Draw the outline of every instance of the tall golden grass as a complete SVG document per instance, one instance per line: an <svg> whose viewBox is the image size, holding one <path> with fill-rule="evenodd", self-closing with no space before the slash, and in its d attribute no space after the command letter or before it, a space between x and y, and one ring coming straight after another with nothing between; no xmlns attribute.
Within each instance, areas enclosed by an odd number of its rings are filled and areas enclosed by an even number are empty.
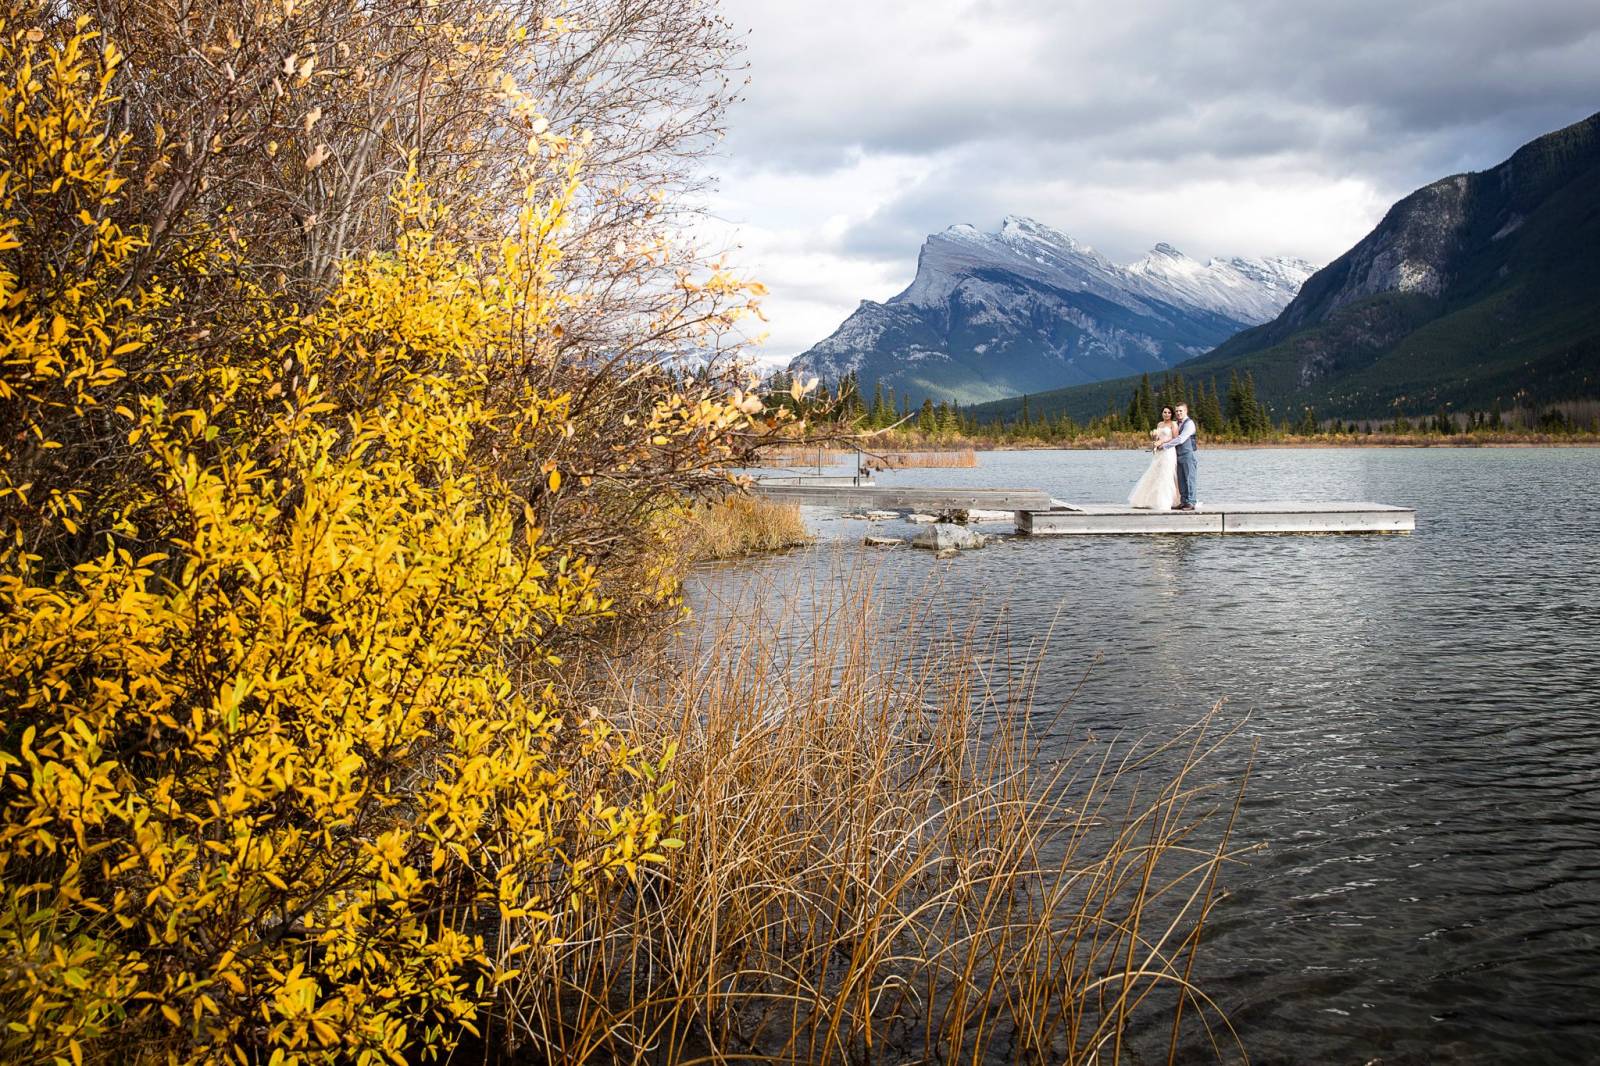
<svg viewBox="0 0 1600 1066"><path fill-rule="evenodd" d="M861 465L884 469L919 468L977 468L977 452L971 447L938 449L874 451L869 449L861 453ZM762 465L789 468L793 467L855 465L857 453L851 449L817 448L788 448L769 450L762 453Z"/></svg>
<svg viewBox="0 0 1600 1066"><path fill-rule="evenodd" d="M891 452L883 454L882 459L888 469L915 468L976 468L978 464L975 449L967 448L925 451Z"/></svg>
<svg viewBox="0 0 1600 1066"><path fill-rule="evenodd" d="M1196 769L1229 735L1210 713L1181 735L1156 744L1081 741L1067 754L1045 750L1054 725L1030 699L1034 679L1026 675L996 691L981 681L997 652L974 629L952 630L933 647L906 640L879 608L869 580L839 582L805 609L762 588L743 596L681 644L622 668L607 686L601 710L678 749L668 772L683 815L681 852L599 908L566 916L565 942L511 986L507 1024L528 1061L694 1063L1034 1062L1109 1063L1125 1059L1131 1036L1184 1057L1239 1048L1227 1021L1191 978L1201 930L1217 899L1238 798L1198 784Z"/></svg>
<svg viewBox="0 0 1600 1066"><path fill-rule="evenodd" d="M684 538L689 557L699 559L729 559L781 550L809 543L811 539L797 505L735 493L710 503L693 506L688 512L685 521Z"/></svg>

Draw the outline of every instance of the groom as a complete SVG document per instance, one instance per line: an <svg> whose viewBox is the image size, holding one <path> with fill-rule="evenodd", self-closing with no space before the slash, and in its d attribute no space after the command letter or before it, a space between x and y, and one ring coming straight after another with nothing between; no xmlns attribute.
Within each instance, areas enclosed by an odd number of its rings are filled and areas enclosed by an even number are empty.
<svg viewBox="0 0 1600 1066"><path fill-rule="evenodd" d="M1175 408L1175 414L1179 424L1178 432L1173 439L1159 446L1164 449L1176 448L1177 471L1181 504L1175 510L1194 511L1196 507L1197 481L1195 424L1190 417L1186 403L1178 403Z"/></svg>

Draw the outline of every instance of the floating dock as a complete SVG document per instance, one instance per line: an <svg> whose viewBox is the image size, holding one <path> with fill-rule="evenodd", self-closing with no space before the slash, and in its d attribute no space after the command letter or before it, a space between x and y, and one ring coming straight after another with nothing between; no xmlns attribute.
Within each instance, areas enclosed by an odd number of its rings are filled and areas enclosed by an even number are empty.
<svg viewBox="0 0 1600 1066"><path fill-rule="evenodd" d="M1372 533L1408 533L1415 530L1415 509L1365 502L1252 502L1240 503L1202 504L1197 511L1154 511L1122 505L1058 505L1045 509L1016 508L1016 532L1033 536L1163 534Z"/></svg>

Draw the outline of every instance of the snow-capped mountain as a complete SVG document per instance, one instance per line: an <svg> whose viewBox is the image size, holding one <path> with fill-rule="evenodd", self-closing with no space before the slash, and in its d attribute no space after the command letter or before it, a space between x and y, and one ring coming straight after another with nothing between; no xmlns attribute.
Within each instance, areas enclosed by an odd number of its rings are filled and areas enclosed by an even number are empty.
<svg viewBox="0 0 1600 1066"><path fill-rule="evenodd" d="M853 370L865 386L880 380L916 403L924 397L975 402L1163 368L1208 350L1243 328L1272 319L1293 297L1313 266L1297 259L1214 259L1202 265L1163 243L1131 266L1121 266L1071 236L1030 219L1010 215L995 234L958 224L928 238L920 251L916 277L906 290L884 303L865 301L832 335L792 361L791 366L835 381Z"/></svg>
<svg viewBox="0 0 1600 1066"><path fill-rule="evenodd" d="M1166 243L1159 243L1143 258L1127 267L1128 272L1169 288L1195 306L1216 310L1249 325L1271 320L1289 303L1315 268L1304 260L1289 257L1212 259L1202 265Z"/></svg>

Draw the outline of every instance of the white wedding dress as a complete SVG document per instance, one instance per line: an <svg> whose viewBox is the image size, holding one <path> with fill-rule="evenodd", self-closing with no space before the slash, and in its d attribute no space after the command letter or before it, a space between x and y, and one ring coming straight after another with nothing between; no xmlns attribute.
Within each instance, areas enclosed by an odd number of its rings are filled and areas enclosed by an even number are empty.
<svg viewBox="0 0 1600 1066"><path fill-rule="evenodd" d="M1128 503L1137 509L1170 510L1178 503L1178 490L1176 476L1176 449L1162 449L1155 452L1147 470L1128 497ZM1172 438L1174 432L1165 424L1150 432L1155 443L1163 443Z"/></svg>

